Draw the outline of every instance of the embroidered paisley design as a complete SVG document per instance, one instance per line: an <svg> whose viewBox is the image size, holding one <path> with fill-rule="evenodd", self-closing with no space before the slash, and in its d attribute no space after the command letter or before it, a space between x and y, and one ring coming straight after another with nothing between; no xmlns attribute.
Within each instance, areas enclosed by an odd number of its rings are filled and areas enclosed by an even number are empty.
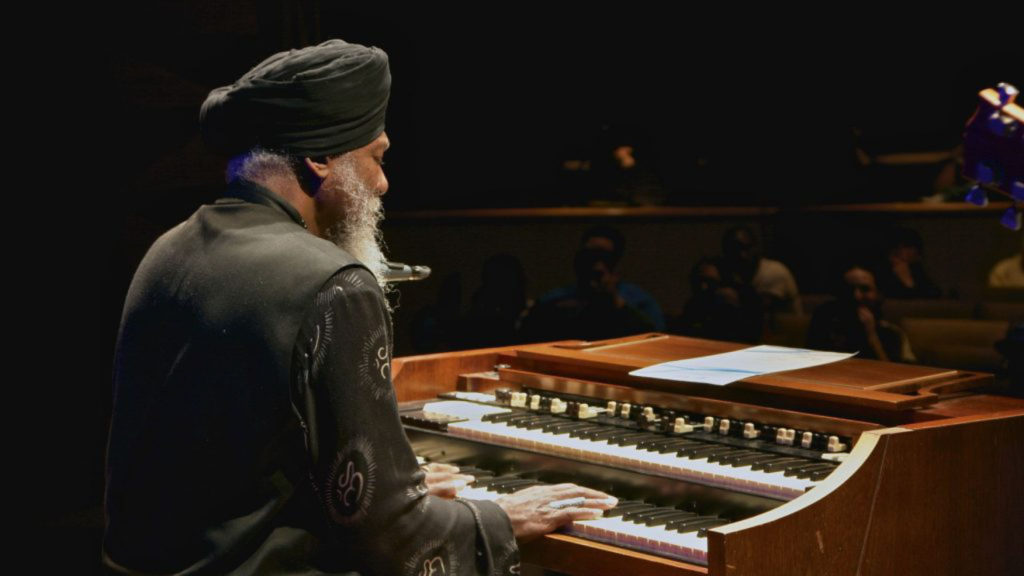
<svg viewBox="0 0 1024 576"><path fill-rule="evenodd" d="M370 388L375 399L379 400L390 397L393 393L390 378L390 364L391 360L388 340L385 328L381 326L367 334L363 343L358 369L360 384Z"/></svg>
<svg viewBox="0 0 1024 576"><path fill-rule="evenodd" d="M418 576L446 576L447 574L443 560L440 556L436 556L428 560L425 560L423 564L423 569L419 572Z"/></svg>
<svg viewBox="0 0 1024 576"><path fill-rule="evenodd" d="M460 574L458 562L449 543L433 540L424 545L410 560L405 563L407 576L452 576Z"/></svg>
<svg viewBox="0 0 1024 576"><path fill-rule="evenodd" d="M352 524L360 521L365 517L373 499L376 476L376 467L371 444L364 438L358 438L344 447L337 455L331 469L322 492L334 521L340 524Z"/></svg>

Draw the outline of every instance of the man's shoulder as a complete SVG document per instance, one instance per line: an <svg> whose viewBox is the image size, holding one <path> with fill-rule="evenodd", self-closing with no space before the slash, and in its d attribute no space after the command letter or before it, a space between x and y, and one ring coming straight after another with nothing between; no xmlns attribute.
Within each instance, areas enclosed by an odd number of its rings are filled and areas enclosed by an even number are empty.
<svg viewBox="0 0 1024 576"><path fill-rule="evenodd" d="M994 269L1004 272L1019 272L1022 268L1022 254L1018 254L998 261L994 267Z"/></svg>
<svg viewBox="0 0 1024 576"><path fill-rule="evenodd" d="M537 305L545 305L567 299L576 297L577 293L577 288L573 284L552 289L540 296L537 300Z"/></svg>
<svg viewBox="0 0 1024 576"><path fill-rule="evenodd" d="M626 300L636 302L649 300L653 300L653 298L648 291L635 284L624 282L620 282L618 286L620 295Z"/></svg>
<svg viewBox="0 0 1024 576"><path fill-rule="evenodd" d="M767 258L761 258L758 271L758 275L763 274L782 275L780 274L790 275L791 273L788 267L780 261Z"/></svg>
<svg viewBox="0 0 1024 576"><path fill-rule="evenodd" d="M286 254L290 257L311 259L324 261L329 267L338 264L358 264L357 260L347 252L335 244L315 235L280 211L264 205L240 201L236 202L220 202L202 206L181 226L194 227L196 232L207 234L222 234L229 250L242 250L250 244L260 246L251 255L256 258L273 257L277 254Z"/></svg>
<svg viewBox="0 0 1024 576"><path fill-rule="evenodd" d="M377 279L370 270L361 264L344 268L331 276L320 289L321 293L333 292L339 295L350 297L366 295L383 298L382 292Z"/></svg>

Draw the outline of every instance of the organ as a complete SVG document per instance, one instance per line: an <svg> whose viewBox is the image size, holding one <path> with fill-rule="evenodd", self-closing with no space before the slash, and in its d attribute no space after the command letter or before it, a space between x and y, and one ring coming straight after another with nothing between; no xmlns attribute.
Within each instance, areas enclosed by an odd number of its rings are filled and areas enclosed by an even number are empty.
<svg viewBox="0 0 1024 576"><path fill-rule="evenodd" d="M415 451L427 459L458 464L479 478L461 496L485 499L539 482L574 482L614 494L621 503L601 519L581 522L522 546L523 562L568 574L978 574L1010 574L1024 566L1024 401L990 392L991 375L852 358L828 365L752 377L722 387L631 377L629 371L656 363L741 349L743 345L658 334L596 342L568 341L394 359L392 370L403 423Z"/></svg>

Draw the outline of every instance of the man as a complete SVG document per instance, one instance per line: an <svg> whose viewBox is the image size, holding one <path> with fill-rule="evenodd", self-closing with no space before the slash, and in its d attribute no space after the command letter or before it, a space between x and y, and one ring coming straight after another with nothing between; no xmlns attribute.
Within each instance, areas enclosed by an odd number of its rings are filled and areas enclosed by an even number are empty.
<svg viewBox="0 0 1024 576"><path fill-rule="evenodd" d="M685 305L682 314L674 318L670 326L670 333L737 342L757 342L762 334L762 313L759 299L750 284L737 284L724 282L719 268L721 259L703 258L692 268L690 275L691 296Z"/></svg>
<svg viewBox="0 0 1024 576"><path fill-rule="evenodd" d="M537 341L576 338L591 340L605 339L658 330L665 331L665 322L659 305L649 293L634 284L622 282L616 268L624 253L625 239L620 231L610 226L599 225L586 229L574 258L575 285L558 288L540 297L524 318L521 337L525 341Z"/></svg>
<svg viewBox="0 0 1024 576"><path fill-rule="evenodd" d="M103 545L104 567L115 573L248 574L506 574L518 570L516 540L538 536L574 519L595 517L615 502L602 493L570 485L530 488L492 503L444 499L471 479L446 466L421 471L402 431L390 379L391 324L377 273L384 258L377 242L380 201L388 186L381 166L389 141L383 126L391 79L385 52L333 39L318 46L273 55L232 84L212 91L201 111L201 126L208 143L230 155L227 193L157 240L139 266L126 299L115 362L114 408L107 457L106 526ZM582 507L557 510L550 502L583 496Z"/></svg>
<svg viewBox="0 0 1024 576"><path fill-rule="evenodd" d="M876 285L874 274L864 266L850 265L844 270L837 300L820 305L815 311L808 330L807 346L811 348L851 352L859 352L861 357L889 361L912 362L916 360L905 335L898 327L884 320L881 315L882 297Z"/></svg>
<svg viewBox="0 0 1024 576"><path fill-rule="evenodd" d="M942 291L931 279L925 270L923 259L924 246L921 236L914 230L907 228L896 228L887 234L885 256L877 280L879 288L891 299L917 299L938 298L942 297Z"/></svg>
<svg viewBox="0 0 1024 576"><path fill-rule="evenodd" d="M752 230L744 225L729 229L723 236L722 241L723 258L720 264L727 283L737 286L751 286L761 300L764 311L802 314L803 310L798 288L795 279L789 269L782 262L763 257L758 249L758 242Z"/></svg>

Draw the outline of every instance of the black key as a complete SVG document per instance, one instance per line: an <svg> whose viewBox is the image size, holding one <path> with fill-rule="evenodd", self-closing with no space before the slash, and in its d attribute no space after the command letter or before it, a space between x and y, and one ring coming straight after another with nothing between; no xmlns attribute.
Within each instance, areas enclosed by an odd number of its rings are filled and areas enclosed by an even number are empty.
<svg viewBox="0 0 1024 576"><path fill-rule="evenodd" d="M761 468L760 469L768 473L780 471L797 464L803 465L809 461L802 458L783 458L775 461L761 464Z"/></svg>
<svg viewBox="0 0 1024 576"><path fill-rule="evenodd" d="M564 434L576 429L588 427L590 425L584 422L572 421L563 421L549 424L543 427L541 431L556 434Z"/></svg>
<svg viewBox="0 0 1024 576"><path fill-rule="evenodd" d="M505 422L521 413L514 411L509 412L483 415L482 421L493 422Z"/></svg>
<svg viewBox="0 0 1024 576"><path fill-rule="evenodd" d="M646 526L653 526L666 525L670 522L698 516L693 512L688 512L677 510L675 510L673 514L668 514L650 518L645 523Z"/></svg>
<svg viewBox="0 0 1024 576"><path fill-rule="evenodd" d="M793 458L789 456L783 456L775 455L765 460L759 460L756 464L751 464L751 468L757 470L763 470L767 465L776 463L777 462L785 462L786 464L790 464L794 462L794 460L799 460L799 458Z"/></svg>
<svg viewBox="0 0 1024 576"><path fill-rule="evenodd" d="M738 456L727 463L735 467L746 466L751 466L760 462L763 462L777 458L778 456L761 452L746 456Z"/></svg>
<svg viewBox="0 0 1024 576"><path fill-rule="evenodd" d="M815 481L819 481L825 479L828 475L832 473L832 469L825 470L809 473L808 479Z"/></svg>
<svg viewBox="0 0 1024 576"><path fill-rule="evenodd" d="M800 473L805 469L821 466L822 462L806 460L803 462L789 466L784 469L784 475L789 476L795 476Z"/></svg>
<svg viewBox="0 0 1024 576"><path fill-rule="evenodd" d="M480 479L475 485L479 487L488 488L492 485L499 484L508 481L522 479L518 476L514 475L504 475L502 476Z"/></svg>
<svg viewBox="0 0 1024 576"><path fill-rule="evenodd" d="M663 436L659 434L650 432L646 432L646 437L639 440L634 444L639 449L647 449L647 447L653 443L660 443L668 440Z"/></svg>
<svg viewBox="0 0 1024 576"><path fill-rule="evenodd" d="M706 538L708 530L712 528L716 527L720 525L724 525L730 522L722 519L721 524L707 526L702 528L698 529L697 533L697 537Z"/></svg>
<svg viewBox="0 0 1024 576"><path fill-rule="evenodd" d="M673 522L666 526L669 529L674 529L679 533L695 532L702 528L709 528L721 525L725 523L721 518L711 516L706 517L700 517L697 519L686 520L680 521L677 525L673 527Z"/></svg>
<svg viewBox="0 0 1024 576"><path fill-rule="evenodd" d="M541 430L547 426L556 425L567 422L567 420L563 418L553 417L548 417L543 420L539 420L533 423L526 426L527 429L534 430Z"/></svg>
<svg viewBox="0 0 1024 576"><path fill-rule="evenodd" d="M532 413L521 413L504 421L504 424L511 427L515 427L521 422L525 420L530 420L537 417L537 415Z"/></svg>
<svg viewBox="0 0 1024 576"><path fill-rule="evenodd" d="M615 508L605 511L604 516L611 517L621 516L628 512L641 509L654 508L654 506L643 502L629 501L625 502L619 502Z"/></svg>
<svg viewBox="0 0 1024 576"><path fill-rule="evenodd" d="M695 444L704 444L695 440L691 440L687 438L672 437L666 438L665 437L655 442L651 442L647 443L647 446L659 450L667 446L692 446Z"/></svg>
<svg viewBox="0 0 1024 576"><path fill-rule="evenodd" d="M642 449L647 449L651 444L655 444L667 440L665 436L658 434L652 434L648 439L644 439L637 443L637 448Z"/></svg>
<svg viewBox="0 0 1024 576"><path fill-rule="evenodd" d="M835 468L832 464L820 463L815 462L803 466L786 469L784 473L785 476L793 476L804 479L807 479L811 473L822 471L830 471Z"/></svg>
<svg viewBox="0 0 1024 576"><path fill-rule="evenodd" d="M602 425L594 423L596 424L590 424L586 427L581 428L573 430L568 433L571 438L581 438L588 434L602 430L607 429L607 426Z"/></svg>
<svg viewBox="0 0 1024 576"><path fill-rule="evenodd" d="M709 461L718 462L724 465L729 465L734 460L743 456L764 455L756 450L742 449L738 449L728 454L717 454L712 457L709 457Z"/></svg>
<svg viewBox="0 0 1024 576"><path fill-rule="evenodd" d="M653 451L666 444L674 441L678 439L668 437L661 435L653 435L651 438L640 442L636 445L640 449L649 450Z"/></svg>
<svg viewBox="0 0 1024 576"><path fill-rule="evenodd" d="M634 429L630 429L618 428L616 433L607 437L608 442L611 443L616 440L622 437L628 436L632 436L645 434Z"/></svg>
<svg viewBox="0 0 1024 576"><path fill-rule="evenodd" d="M621 507L626 507L640 505L650 505L645 502L641 501L627 500L619 500L617 504L616 508Z"/></svg>
<svg viewBox="0 0 1024 576"><path fill-rule="evenodd" d="M579 437L581 438L597 442L601 441L613 436L618 435L623 433L623 429L612 427L583 434Z"/></svg>
<svg viewBox="0 0 1024 576"><path fill-rule="evenodd" d="M681 448L703 444L697 441L682 439L677 439L662 445L656 450L662 454L676 452Z"/></svg>
<svg viewBox="0 0 1024 576"><path fill-rule="evenodd" d="M700 525L709 522L722 520L721 518L711 515L706 515L694 514L694 515L680 519L675 521L671 521L664 526L668 530L684 530L688 527L694 525Z"/></svg>
<svg viewBox="0 0 1024 576"><path fill-rule="evenodd" d="M675 512L675 509L655 506L650 509L644 509L636 510L625 513L622 517L623 520L639 523L643 523L649 518L653 516Z"/></svg>
<svg viewBox="0 0 1024 576"><path fill-rule="evenodd" d="M525 418L531 418L538 415L534 412L523 410L518 410L520 411L515 411L511 413L511 417L506 420L513 420Z"/></svg>
<svg viewBox="0 0 1024 576"><path fill-rule="evenodd" d="M576 421L569 425L557 426L552 428L551 432L555 434L567 434L571 435L579 431L595 430L599 427L591 423L580 421Z"/></svg>
<svg viewBox="0 0 1024 576"><path fill-rule="evenodd" d="M749 451L731 447L721 451L716 451L708 455L707 458L709 462L718 462L723 463L728 458L740 455Z"/></svg>
<svg viewBox="0 0 1024 576"><path fill-rule="evenodd" d="M682 448L677 451L677 455L681 457L696 459L704 458L705 457L721 448L720 446L705 444L695 446L687 446Z"/></svg>
<svg viewBox="0 0 1024 576"><path fill-rule="evenodd" d="M510 424L516 427L528 429L534 427L538 427L544 424L554 421L552 417L547 415L540 415L530 418L526 418L518 420Z"/></svg>
<svg viewBox="0 0 1024 576"><path fill-rule="evenodd" d="M518 479L497 483L491 484L488 488L493 491L501 493L511 493L527 487L541 484L540 482L528 479Z"/></svg>
<svg viewBox="0 0 1024 576"><path fill-rule="evenodd" d="M630 446L634 445L641 440L649 438L651 434L639 432L626 434L608 439L608 443L611 444L621 446Z"/></svg>

